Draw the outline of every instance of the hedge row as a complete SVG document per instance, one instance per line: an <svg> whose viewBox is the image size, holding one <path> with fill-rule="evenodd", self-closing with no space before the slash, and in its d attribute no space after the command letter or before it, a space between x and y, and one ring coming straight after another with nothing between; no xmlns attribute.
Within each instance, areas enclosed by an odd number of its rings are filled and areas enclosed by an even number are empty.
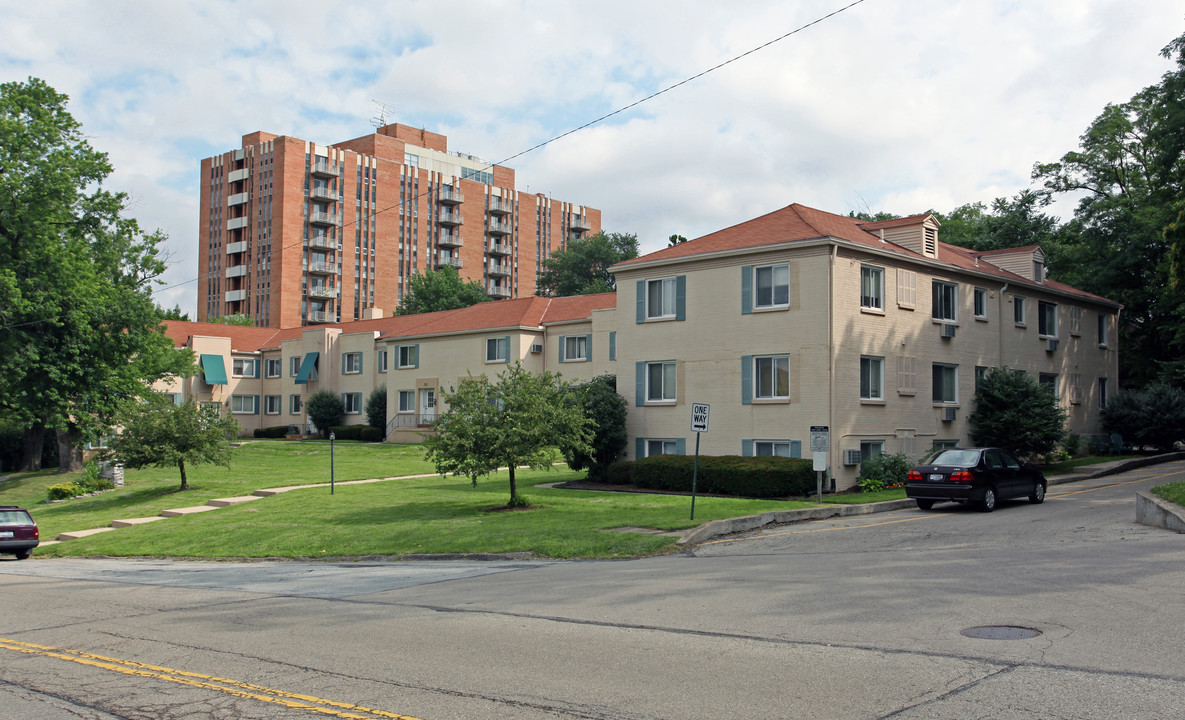
<svg viewBox="0 0 1185 720"><path fill-rule="evenodd" d="M286 437L288 433L289 425L282 425L263 428L254 429L253 434L255 438L260 438L277 439Z"/></svg>
<svg viewBox="0 0 1185 720"><path fill-rule="evenodd" d="M703 493L758 498L775 498L806 495L815 491L816 480L812 462L807 459L776 457L700 456L695 490ZM695 457L683 455L661 455L634 461L619 461L610 466L607 475L607 482L614 484L632 484L641 488L680 492L691 492Z"/></svg>
<svg viewBox="0 0 1185 720"><path fill-rule="evenodd" d="M349 426L334 426L330 428L337 440L359 440L369 442L378 442L383 440L383 430L367 425L351 425ZM277 439L286 437L290 426L285 425L261 428L252 431L255 438Z"/></svg>

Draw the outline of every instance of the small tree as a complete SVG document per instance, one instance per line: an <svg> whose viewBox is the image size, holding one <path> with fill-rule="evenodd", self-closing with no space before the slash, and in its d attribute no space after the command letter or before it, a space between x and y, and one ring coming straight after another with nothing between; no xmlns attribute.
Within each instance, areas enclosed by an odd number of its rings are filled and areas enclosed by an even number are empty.
<svg viewBox="0 0 1185 720"><path fill-rule="evenodd" d="M492 299L485 291L480 283L462 279L455 267L447 265L436 271L431 270L412 274L408 283L408 290L400 302L394 315L406 315L464 308Z"/></svg>
<svg viewBox="0 0 1185 720"><path fill-rule="evenodd" d="M1102 413L1102 423L1106 432L1122 434L1125 440L1139 446L1147 445L1162 451L1171 450L1176 442L1185 440L1185 391L1163 383L1157 383L1142 389L1122 391L1109 400Z"/></svg>
<svg viewBox="0 0 1185 720"><path fill-rule="evenodd" d="M614 375L606 374L594 378L574 390L574 400L581 408L586 418L590 421L593 435L590 441L591 452L581 452L569 447L562 448L568 466L574 470L588 469L588 478L594 480L602 480L606 477L608 468L616 459L627 443L628 437L626 429L627 402L616 390L616 379Z"/></svg>
<svg viewBox="0 0 1185 720"><path fill-rule="evenodd" d="M515 362L492 383L485 375L467 377L459 382L455 393L439 393L449 409L435 420L435 435L425 435L426 457L433 462L438 473L468 476L475 487L479 477L487 476L505 465L509 470L510 495L509 508L526 504L517 493L515 468L524 465L534 469L549 469L558 458L557 446L571 448L575 452L591 454L589 421L576 403L570 402L559 375L550 372L534 373L523 369L520 362Z"/></svg>
<svg viewBox="0 0 1185 720"><path fill-rule="evenodd" d="M1018 456L1031 457L1048 454L1064 439L1066 414L1049 390L1022 371L1005 368L991 368L980 383L975 395L975 408L969 419L972 426L972 439L977 445L1001 447Z"/></svg>
<svg viewBox="0 0 1185 720"><path fill-rule="evenodd" d="M151 394L144 403L129 405L118 417L122 430L111 442L104 456L113 459L132 469L176 466L181 474L180 490L188 490L186 464L197 465L208 463L229 467L231 458L230 440L241 432L238 424L232 417L223 417L219 405L199 405L192 400L178 406L160 394Z"/></svg>
<svg viewBox="0 0 1185 720"><path fill-rule="evenodd" d="M381 430L386 428L387 408L387 389L385 385L381 385L370 393L365 403L364 409L367 419L369 425Z"/></svg>
<svg viewBox="0 0 1185 720"><path fill-rule="evenodd" d="M338 424L345 411L344 403L338 396L328 391L321 390L311 394L306 404L306 412L310 421L321 433L323 437L328 437L329 428Z"/></svg>

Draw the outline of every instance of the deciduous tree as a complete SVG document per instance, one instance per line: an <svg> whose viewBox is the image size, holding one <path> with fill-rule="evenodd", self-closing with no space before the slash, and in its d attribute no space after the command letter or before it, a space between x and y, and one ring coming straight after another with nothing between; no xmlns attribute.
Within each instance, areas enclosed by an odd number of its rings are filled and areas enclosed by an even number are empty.
<svg viewBox="0 0 1185 720"><path fill-rule="evenodd" d="M408 291L401 301L394 315L407 315L463 308L491 300L479 282L463 280L455 268L447 265L436 271L430 270L412 275L408 284Z"/></svg>
<svg viewBox="0 0 1185 720"><path fill-rule="evenodd" d="M635 234L609 233L600 232L588 237L569 241L566 248L553 252L543 263L543 268L537 283L537 294L555 297L611 292L616 289L614 275L607 270L613 265L622 261L638 257L638 240Z"/></svg>
<svg viewBox="0 0 1185 720"><path fill-rule="evenodd" d="M111 442L106 455L130 468L157 467L177 467L180 474L180 490L188 490L186 466L210 463L229 467L231 459L230 440L241 432L238 424L232 417L223 417L221 407L216 404L200 405L191 400L179 406L157 393L150 393L140 402L125 406L118 418L121 430Z"/></svg>
<svg viewBox="0 0 1185 720"><path fill-rule="evenodd" d="M311 423L321 432L324 437L328 437L329 428L338 424L345 411L345 406L340 397L328 391L322 390L314 392L310 395L305 405L306 413Z"/></svg>
<svg viewBox="0 0 1185 720"><path fill-rule="evenodd" d="M606 476L608 468L626 446L628 438L626 427L627 415L627 405L625 400L616 390L616 376L607 374L596 377L572 390L575 402L579 404L590 423L593 433L589 443L591 452L585 452L569 447L562 447L568 466L574 470L588 469L588 478L594 480L603 480Z"/></svg>

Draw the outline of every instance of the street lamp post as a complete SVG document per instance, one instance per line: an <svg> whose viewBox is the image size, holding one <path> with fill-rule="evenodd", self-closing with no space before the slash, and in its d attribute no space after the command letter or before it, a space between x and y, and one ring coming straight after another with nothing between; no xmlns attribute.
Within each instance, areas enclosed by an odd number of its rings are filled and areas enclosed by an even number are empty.
<svg viewBox="0 0 1185 720"><path fill-rule="evenodd" d="M329 436L331 447L331 495L333 495L335 490L334 483L334 449L335 435L332 431Z"/></svg>

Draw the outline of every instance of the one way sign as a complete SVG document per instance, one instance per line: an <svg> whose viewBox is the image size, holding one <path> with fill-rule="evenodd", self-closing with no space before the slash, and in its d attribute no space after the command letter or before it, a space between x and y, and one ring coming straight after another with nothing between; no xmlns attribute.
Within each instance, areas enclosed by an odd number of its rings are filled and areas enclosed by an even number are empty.
<svg viewBox="0 0 1185 720"><path fill-rule="evenodd" d="M691 430L694 432L707 432L709 427L709 422L710 404L692 403L692 413Z"/></svg>

